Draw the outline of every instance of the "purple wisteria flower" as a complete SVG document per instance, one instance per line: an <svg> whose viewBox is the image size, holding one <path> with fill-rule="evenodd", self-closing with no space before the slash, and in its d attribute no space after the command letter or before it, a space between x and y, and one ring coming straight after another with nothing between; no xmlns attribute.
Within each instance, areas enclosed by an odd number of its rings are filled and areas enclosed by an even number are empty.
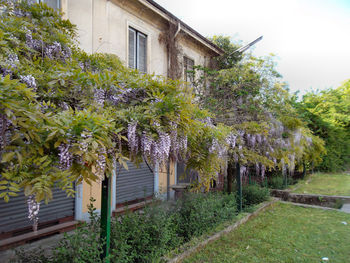
<svg viewBox="0 0 350 263"><path fill-rule="evenodd" d="M29 88L33 89L33 91L36 91L37 87L36 81L34 77L31 75L27 75L25 76L20 76L20 80L21 82L26 84Z"/></svg>
<svg viewBox="0 0 350 263"><path fill-rule="evenodd" d="M33 220L33 231L37 231L38 224L39 218L38 216L40 208L40 203L36 202L35 197L34 195L31 195L27 197L28 213L28 220L29 218L32 222Z"/></svg>
<svg viewBox="0 0 350 263"><path fill-rule="evenodd" d="M60 143L62 144L58 147L60 160L60 168L63 170L69 169L71 167L73 160L73 154L69 151L71 147L71 143L69 142L67 143Z"/></svg>
<svg viewBox="0 0 350 263"><path fill-rule="evenodd" d="M136 130L137 126L137 122L135 121L133 122L128 124L128 131L127 135L129 147L131 152L135 154L138 152L139 144L138 136L137 135Z"/></svg>

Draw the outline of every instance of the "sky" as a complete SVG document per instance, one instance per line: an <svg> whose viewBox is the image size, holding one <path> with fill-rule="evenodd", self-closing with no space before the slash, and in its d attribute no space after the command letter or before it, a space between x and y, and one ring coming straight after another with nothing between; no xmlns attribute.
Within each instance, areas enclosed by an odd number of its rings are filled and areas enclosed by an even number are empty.
<svg viewBox="0 0 350 263"><path fill-rule="evenodd" d="M307 91L339 87L343 81L350 79L350 0L214 0L155 0L161 5L204 36L222 35L229 36L235 41L241 40L244 45L263 35L263 40L257 43L252 51L255 56L266 56L272 53L276 55L277 69L283 76L283 80L287 82L292 93L299 90L302 95Z"/></svg>

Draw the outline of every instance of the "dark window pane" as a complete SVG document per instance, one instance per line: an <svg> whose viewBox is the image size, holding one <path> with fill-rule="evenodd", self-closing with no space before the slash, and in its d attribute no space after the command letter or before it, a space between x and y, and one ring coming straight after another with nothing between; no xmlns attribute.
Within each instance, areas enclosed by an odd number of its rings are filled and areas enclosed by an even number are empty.
<svg viewBox="0 0 350 263"><path fill-rule="evenodd" d="M147 70L147 40L146 36L140 33L138 33L138 66L137 68L142 72L146 72Z"/></svg>
<svg viewBox="0 0 350 263"><path fill-rule="evenodd" d="M60 8L60 0L42 0L41 2L45 3L50 7L56 10L59 10Z"/></svg>
<svg viewBox="0 0 350 263"><path fill-rule="evenodd" d="M136 67L136 33L133 29L129 29L129 41L128 56L128 64L129 68L131 68L135 69Z"/></svg>
<svg viewBox="0 0 350 263"><path fill-rule="evenodd" d="M193 71L194 64L194 60L191 59L187 57L185 57L183 58L184 70L184 80L187 82L193 82L194 80L194 73L188 71Z"/></svg>

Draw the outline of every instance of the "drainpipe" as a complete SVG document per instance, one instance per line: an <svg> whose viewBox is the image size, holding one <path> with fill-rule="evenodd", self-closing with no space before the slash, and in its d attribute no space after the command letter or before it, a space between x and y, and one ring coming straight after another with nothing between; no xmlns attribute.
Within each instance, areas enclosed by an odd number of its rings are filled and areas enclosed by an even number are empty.
<svg viewBox="0 0 350 263"><path fill-rule="evenodd" d="M169 158L167 162L167 201L171 200L170 199L170 155Z"/></svg>
<svg viewBox="0 0 350 263"><path fill-rule="evenodd" d="M173 40L175 40L176 36L177 36L181 29L181 26L179 21L178 23L178 27L176 33L174 35Z"/></svg>
<svg viewBox="0 0 350 263"><path fill-rule="evenodd" d="M172 41L175 41L176 38L181 29L181 26L179 21L178 24L177 30L174 35L172 39ZM169 73L171 68L171 63L169 51L168 49L168 69L167 76L170 77Z"/></svg>

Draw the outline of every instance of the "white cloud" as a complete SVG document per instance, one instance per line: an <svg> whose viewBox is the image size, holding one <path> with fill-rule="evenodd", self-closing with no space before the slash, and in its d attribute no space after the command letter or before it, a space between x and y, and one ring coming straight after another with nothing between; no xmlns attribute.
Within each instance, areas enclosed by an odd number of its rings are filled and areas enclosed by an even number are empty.
<svg viewBox="0 0 350 263"><path fill-rule="evenodd" d="M240 1L218 0L214 1L210 0L155 0L199 32L206 36L217 34L229 35L246 43L262 35L264 36L263 41L259 42L254 49L253 53L259 56L267 55L272 52L279 57L278 64L278 69L290 86L292 91L301 90L302 92L311 87L315 89L323 89L331 86L335 87L350 77L350 1L346 0L265 0L250 0Z"/></svg>

